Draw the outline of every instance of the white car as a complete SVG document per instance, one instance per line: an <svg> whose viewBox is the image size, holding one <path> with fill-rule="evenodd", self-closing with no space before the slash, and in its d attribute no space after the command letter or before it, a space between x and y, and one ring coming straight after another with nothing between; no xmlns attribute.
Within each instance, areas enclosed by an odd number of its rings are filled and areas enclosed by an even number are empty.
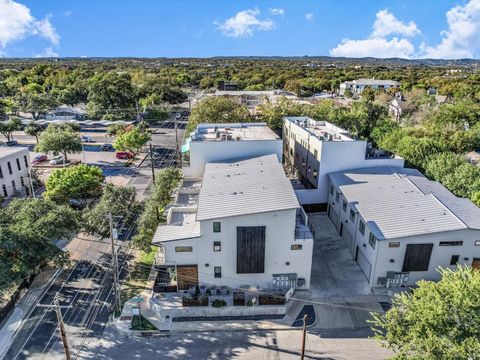
<svg viewBox="0 0 480 360"><path fill-rule="evenodd" d="M64 162L64 157L62 155L58 155L58 156L53 157L50 162L50 165L54 165L63 164Z"/></svg>
<svg viewBox="0 0 480 360"><path fill-rule="evenodd" d="M90 136L83 135L82 137L81 135L81 141L84 142L89 143L93 142L93 141Z"/></svg>

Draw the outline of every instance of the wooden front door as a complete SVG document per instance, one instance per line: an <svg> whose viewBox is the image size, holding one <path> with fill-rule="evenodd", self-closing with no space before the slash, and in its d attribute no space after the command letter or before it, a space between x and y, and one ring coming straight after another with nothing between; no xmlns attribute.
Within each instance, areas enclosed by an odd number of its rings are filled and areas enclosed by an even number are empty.
<svg viewBox="0 0 480 360"><path fill-rule="evenodd" d="M198 265L177 265L177 284L178 290L187 290L191 286L198 286Z"/></svg>
<svg viewBox="0 0 480 360"><path fill-rule="evenodd" d="M473 258L472 264L472 268L475 269L480 270L480 258Z"/></svg>

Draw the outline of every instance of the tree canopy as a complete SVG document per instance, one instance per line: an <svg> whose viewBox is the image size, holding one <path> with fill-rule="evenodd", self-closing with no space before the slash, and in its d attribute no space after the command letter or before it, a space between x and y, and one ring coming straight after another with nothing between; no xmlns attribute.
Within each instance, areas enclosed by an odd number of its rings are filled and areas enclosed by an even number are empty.
<svg viewBox="0 0 480 360"><path fill-rule="evenodd" d="M93 197L101 193L101 185L103 181L103 176L102 171L99 167L86 165L87 164L80 164L78 165L56 170L51 173L46 182L46 190L45 195L46 197L56 201L66 201L72 198L77 199L85 199Z"/></svg>
<svg viewBox="0 0 480 360"><path fill-rule="evenodd" d="M376 338L382 341L383 345L393 350L395 354L393 359L424 359L465 360L476 359L480 353L480 272L466 266L458 266L456 270L445 269L441 270L442 278L439 282L423 281L418 282L418 287L411 294L403 293L393 298L393 307L383 316L374 313L373 329L376 333Z"/></svg>
<svg viewBox="0 0 480 360"><path fill-rule="evenodd" d="M117 135L113 144L114 148L119 151L128 151L134 153L138 152L147 142L151 140L151 136L145 131L141 131L140 127L135 127L128 131L123 132Z"/></svg>
<svg viewBox="0 0 480 360"><path fill-rule="evenodd" d="M64 157L66 162L68 153L79 153L82 149L82 144L77 133L68 126L61 126L53 124L50 124L45 131L40 134L39 140L35 151L47 153L51 152L55 154L61 153Z"/></svg>

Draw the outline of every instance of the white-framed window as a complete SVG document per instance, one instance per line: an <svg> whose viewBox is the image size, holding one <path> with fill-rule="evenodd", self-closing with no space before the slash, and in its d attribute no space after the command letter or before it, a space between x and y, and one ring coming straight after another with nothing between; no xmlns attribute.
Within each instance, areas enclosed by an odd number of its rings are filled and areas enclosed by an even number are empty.
<svg viewBox="0 0 480 360"><path fill-rule="evenodd" d="M375 236L372 234L374 233L370 233L369 238L369 244L374 250L376 245L377 240Z"/></svg>
<svg viewBox="0 0 480 360"><path fill-rule="evenodd" d="M214 278L220 278L222 277L221 272L221 267L219 266L215 266L214 269Z"/></svg>
<svg viewBox="0 0 480 360"><path fill-rule="evenodd" d="M219 222L213 222L213 232L215 233L217 233L221 232L221 223Z"/></svg>
<svg viewBox="0 0 480 360"><path fill-rule="evenodd" d="M213 246L213 251L216 252L220 252L221 250L221 242L219 241L214 241Z"/></svg>

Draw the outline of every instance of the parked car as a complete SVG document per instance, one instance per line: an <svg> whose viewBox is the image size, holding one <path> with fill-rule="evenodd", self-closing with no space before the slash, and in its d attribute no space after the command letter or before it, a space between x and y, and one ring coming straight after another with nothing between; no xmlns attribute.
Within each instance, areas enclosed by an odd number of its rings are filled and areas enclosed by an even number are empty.
<svg viewBox="0 0 480 360"><path fill-rule="evenodd" d="M32 164L38 164L47 160L48 159L47 155L43 154L42 154L35 156L33 160L32 159Z"/></svg>
<svg viewBox="0 0 480 360"><path fill-rule="evenodd" d="M84 142L89 143L94 142L90 136L82 135L81 137L81 141Z"/></svg>
<svg viewBox="0 0 480 360"><path fill-rule="evenodd" d="M116 153L116 158L119 159L130 159L134 158L134 154L130 152L125 151L121 151Z"/></svg>
<svg viewBox="0 0 480 360"><path fill-rule="evenodd" d="M106 143L104 144L102 144L100 148L101 151L111 151L115 149L113 147L112 144Z"/></svg>
<svg viewBox="0 0 480 360"><path fill-rule="evenodd" d="M50 162L50 165L54 165L63 164L64 162L64 157L62 155L58 155L58 156L53 157Z"/></svg>
<svg viewBox="0 0 480 360"><path fill-rule="evenodd" d="M8 146L15 146L19 145L17 141L13 140L12 140L5 142L5 145Z"/></svg>

